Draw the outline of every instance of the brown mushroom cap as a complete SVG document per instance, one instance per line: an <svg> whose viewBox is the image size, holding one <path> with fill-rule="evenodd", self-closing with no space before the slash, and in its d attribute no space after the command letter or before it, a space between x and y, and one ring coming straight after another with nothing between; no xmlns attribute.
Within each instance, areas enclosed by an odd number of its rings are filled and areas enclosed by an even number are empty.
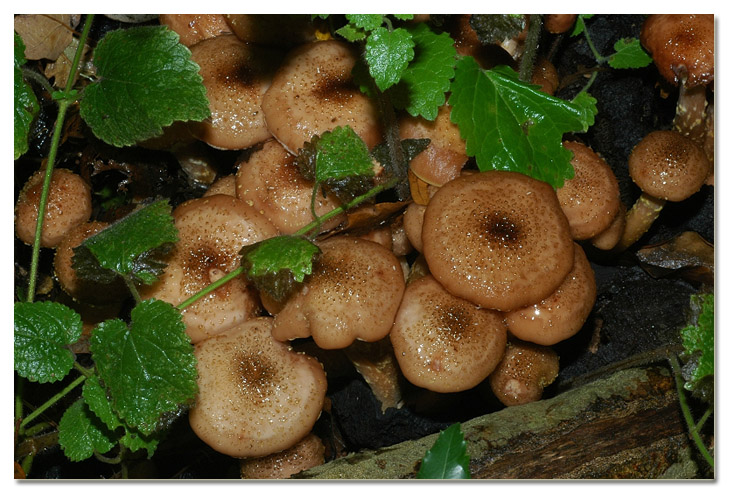
<svg viewBox="0 0 730 495"><path fill-rule="evenodd" d="M619 211L614 219L607 229L590 239L591 244L595 247L602 250L609 250L614 248L620 241L626 228L626 206L621 202Z"/></svg>
<svg viewBox="0 0 730 495"><path fill-rule="evenodd" d="M685 85L691 87L708 84L714 80L714 14L655 14L649 16L644 23L640 37L641 43L651 55L660 73L666 80L675 85L686 79Z"/></svg>
<svg viewBox="0 0 730 495"><path fill-rule="evenodd" d="M537 401L542 397L543 389L554 381L559 371L559 358L556 352L551 348L513 339L508 342L503 359L489 377L489 382L492 390L496 397L506 406L515 406Z"/></svg>
<svg viewBox="0 0 730 495"><path fill-rule="evenodd" d="M572 270L556 291L539 303L507 313L505 317L509 329L512 334L522 340L546 346L555 344L573 336L580 330L591 312L596 299L596 286L594 272L581 246L576 243L574 251L575 258Z"/></svg>
<svg viewBox="0 0 730 495"><path fill-rule="evenodd" d="M241 200L231 196L220 194L187 201L174 209L173 215L180 239L170 256L165 272L155 284L139 288L143 298L155 297L175 305L184 301L240 265L240 251L242 247L277 235L278 231L271 223ZM260 314L260 303L254 290L248 287L243 277L237 277L183 310L183 320L193 344Z"/></svg>
<svg viewBox="0 0 730 495"><path fill-rule="evenodd" d="M667 131L662 130L651 132L640 141L633 149L628 159L629 173L633 180L643 192L657 198L670 201L682 201L698 191L704 183L710 169L710 164L704 152L695 142L675 131Z"/></svg>
<svg viewBox="0 0 730 495"><path fill-rule="evenodd" d="M161 25L166 25L180 36L180 43L189 47L205 39L211 38L223 34L230 34L231 31L223 14L159 14L159 21Z"/></svg>
<svg viewBox="0 0 730 495"><path fill-rule="evenodd" d="M270 138L271 134L267 128L261 106L263 96L268 88L282 55L274 50L244 43L232 34L225 34L199 42L191 47L191 59L199 65L210 106L211 116L203 121L190 123L191 132L199 139L216 148L225 149L243 149Z"/></svg>
<svg viewBox="0 0 730 495"><path fill-rule="evenodd" d="M236 178L236 195L261 213L284 234L292 234L314 220L311 209L311 200L314 183L304 178L297 167L294 155L290 154L278 141L272 139L264 143L262 148L252 153L248 161L240 162ZM315 205L315 210L319 217L341 205L334 195L323 196L322 189L318 188ZM322 226L322 230L328 230L335 227L346 218L343 213L331 219Z"/></svg>
<svg viewBox="0 0 730 495"><path fill-rule="evenodd" d="M570 225L572 235L575 240L583 240L588 239L607 229L612 222L620 208L620 196L618 182L611 168L601 157L588 147L578 142L564 142L563 147L572 152L574 157L570 160L576 173L573 178L565 181L564 185L555 191Z"/></svg>
<svg viewBox="0 0 730 495"><path fill-rule="evenodd" d="M487 308L509 311L544 299L560 285L572 267L574 257L569 225L561 208L554 190L548 184L514 172L491 171L464 175L442 186L431 199L425 212L422 233L423 251L433 276L451 293Z"/></svg>
<svg viewBox="0 0 730 495"><path fill-rule="evenodd" d="M89 220L92 212L91 193L89 185L78 175L66 169L55 169L52 173L50 186L41 235L41 246L54 248L59 244L66 233L76 226ZM26 244L30 244L34 242L41 193L45 176L45 170L40 170L30 177L20 192L15 209L15 228L17 237Z"/></svg>
<svg viewBox="0 0 730 495"><path fill-rule="evenodd" d="M276 314L272 334L278 340L283 341L312 336L317 345L324 349L335 349L347 347L356 339L372 342L385 338L391 328L406 285L400 262L391 251L374 242L349 236L337 236L328 238L318 244L322 251L311 275L300 290L289 298L283 308Z"/></svg>
<svg viewBox="0 0 730 495"><path fill-rule="evenodd" d="M80 246L82 242L110 225L104 222L95 221L93 222L86 222L76 226L68 232L57 246L54 258L54 270L59 284L65 292L78 301L94 305L105 304L120 300L129 295L127 288L122 279L118 278L110 284L102 284L78 278L73 266L74 248Z"/></svg>
<svg viewBox="0 0 730 495"><path fill-rule="evenodd" d="M304 470L323 464L325 460L325 447L321 439L314 434L310 434L288 449L262 457L248 458L240 460L240 471L242 479L286 479Z"/></svg>
<svg viewBox="0 0 730 495"><path fill-rule="evenodd" d="M287 47L316 40L316 33L320 20L312 20L311 15L303 14L225 14L224 16L231 30L243 41L250 43Z"/></svg>
<svg viewBox="0 0 730 495"><path fill-rule="evenodd" d="M414 157L410 162L410 168L420 179L430 184L439 186L457 177L468 159L466 152L466 143L461 137L458 127L450 120L451 108L448 104L444 104L439 109L436 120L430 121L422 117L415 117L406 114L399 119L399 130L401 139L412 139L429 138L430 142L426 149Z"/></svg>
<svg viewBox="0 0 730 495"><path fill-rule="evenodd" d="M564 33L573 26L577 17L577 14L546 14L543 18L544 27L549 32L555 34Z"/></svg>
<svg viewBox="0 0 730 495"><path fill-rule="evenodd" d="M487 378L501 360L507 340L507 331L504 321L504 315L496 311L481 308L470 302L449 293L430 275L426 275L409 284L403 296L390 337L401 370L408 381L417 386L437 392L457 392L472 388Z"/></svg>
<svg viewBox="0 0 730 495"><path fill-rule="evenodd" d="M540 90L553 96L559 85L560 79L556 68L551 61L541 55L536 60L531 79L531 83L540 86Z"/></svg>
<svg viewBox="0 0 730 495"><path fill-rule="evenodd" d="M353 81L351 72L357 58L352 46L342 41L328 40L309 43L296 48L290 52L276 74L263 99L262 107L268 128L290 153L296 154L301 147L315 136L340 126L349 125L365 142L370 149L381 141L381 130L377 110L372 101L362 93Z"/></svg>
<svg viewBox="0 0 730 495"><path fill-rule="evenodd" d="M219 194L223 194L236 197L236 177L234 173L229 175L223 176L216 179L214 181L209 187L204 194L205 197Z"/></svg>
<svg viewBox="0 0 730 495"><path fill-rule="evenodd" d="M327 386L326 377L321 365L316 359L293 351L285 344L275 341L271 336L272 318L260 317L240 324L223 333L195 345L199 390L194 407L190 410L189 419L191 427L203 441L219 452L235 457L263 456L289 448L309 434L322 409Z"/></svg>

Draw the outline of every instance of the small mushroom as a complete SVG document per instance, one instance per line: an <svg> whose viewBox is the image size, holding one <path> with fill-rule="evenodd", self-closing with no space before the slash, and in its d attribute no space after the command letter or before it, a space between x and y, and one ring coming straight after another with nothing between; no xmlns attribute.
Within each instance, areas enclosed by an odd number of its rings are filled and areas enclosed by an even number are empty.
<svg viewBox="0 0 730 495"><path fill-rule="evenodd" d="M278 231L269 221L241 200L231 196L220 194L187 201L174 209L173 215L180 239L167 260L168 266L156 284L139 288L142 298L157 298L176 305L186 300L240 265L239 251L242 247L277 235ZM183 309L183 320L193 344L260 314L260 303L255 291L249 287L243 277L237 277L201 299Z"/></svg>
<svg viewBox="0 0 730 495"><path fill-rule="evenodd" d="M326 376L320 363L312 357L292 351L290 347L271 338L272 318L259 317L237 325L224 332L195 345L198 375L198 395L189 415L190 425L197 436L218 452L234 457L247 457L264 456L290 448L310 433L322 410L327 386Z"/></svg>
<svg viewBox="0 0 730 495"><path fill-rule="evenodd" d="M531 83L540 86L540 91L553 96L559 85L560 79L556 67L547 58L540 56L536 60L531 79Z"/></svg>
<svg viewBox="0 0 730 495"><path fill-rule="evenodd" d="M398 124L401 139L416 139L429 138L430 142L426 149L414 157L410 162L410 168L417 177L429 184L440 186L458 176L468 159L466 152L466 143L461 137L458 127L450 120L451 108L447 103L440 107L435 120L429 121L422 117L415 117L408 115L401 117Z"/></svg>
<svg viewBox="0 0 730 495"><path fill-rule="evenodd" d="M311 206L314 183L304 178L297 167L294 155L290 154L278 141L272 139L264 143L262 148L253 152L247 160L239 164L236 176L236 195L263 215L284 234L291 234L313 221ZM341 205L334 195L323 196L322 188L318 188L314 208L319 217ZM340 214L327 221L322 227L323 231L330 230L344 221L346 215Z"/></svg>
<svg viewBox="0 0 730 495"><path fill-rule="evenodd" d="M555 344L571 337L579 331L587 319L595 302L597 293L594 272L581 246L576 244L574 249L575 257L573 268L555 292L540 302L532 305L509 312L505 316L506 322L511 334L522 340L546 346Z"/></svg>
<svg viewBox="0 0 730 495"><path fill-rule="evenodd" d="M310 433L303 439L285 450L262 457L248 458L240 460L240 473L242 479L287 479L304 470L324 464L325 460L325 447L321 439L316 435Z"/></svg>
<svg viewBox="0 0 730 495"><path fill-rule="evenodd" d="M621 202L619 210L611 224L607 229L593 237L589 240L592 245L598 249L606 251L613 249L620 241L624 233L626 226L626 206Z"/></svg>
<svg viewBox="0 0 730 495"><path fill-rule="evenodd" d="M463 391L474 387L486 378L496 367L503 355L507 339L507 330L502 313L480 307L466 300L450 294L429 274L408 284L389 337L402 373L411 384L440 393Z"/></svg>
<svg viewBox="0 0 730 495"><path fill-rule="evenodd" d="M224 34L230 34L231 31L223 14L159 14L159 21L161 25L165 25L178 34L183 45L190 47L203 40Z"/></svg>
<svg viewBox="0 0 730 495"><path fill-rule="evenodd" d="M564 33L573 26L577 17L577 14L546 14L543 18L543 23L546 30L553 34L560 34Z"/></svg>
<svg viewBox="0 0 730 495"><path fill-rule="evenodd" d="M661 211L666 201L683 201L698 191L703 185L710 170L710 164L703 150L692 140L675 131L660 131L652 131L636 145L629 156L629 174L638 187L642 190L642 194L627 214L625 232L616 249L624 249L636 242L650 227Z"/></svg>
<svg viewBox="0 0 730 495"><path fill-rule="evenodd" d="M54 258L54 271L59 284L64 291L78 301L94 305L102 305L118 301L130 295L122 279L118 277L114 282L107 284L102 284L79 278L73 266L74 249L91 236L101 231L110 225L104 222L95 221L93 222L86 222L76 226L68 232L57 246Z"/></svg>
<svg viewBox="0 0 730 495"><path fill-rule="evenodd" d="M553 382L559 373L559 356L552 348L521 341L512 338L508 343L502 360L489 377L489 384L496 397L506 406L513 406L525 404L539 400L542 396L544 388Z"/></svg>
<svg viewBox="0 0 730 495"><path fill-rule="evenodd" d="M50 187L42 226L40 245L44 247L54 248L59 244L66 233L76 226L86 222L90 219L92 211L90 186L78 175L66 169L59 168L52 171ZM30 177L20 192L15 206L15 226L16 234L20 240L29 245L34 242L41 194L45 177L45 170L40 170Z"/></svg>
<svg viewBox="0 0 730 495"><path fill-rule="evenodd" d="M600 156L587 146L581 143L570 141L565 141L562 146L572 152L573 156L571 163L575 171L574 178L565 181L563 186L555 191L570 225L572 237L576 240L583 240L591 238L607 229L616 216L620 208L620 196L618 182L611 168Z"/></svg>
<svg viewBox="0 0 730 495"><path fill-rule="evenodd" d="M315 136L340 126L350 126L364 141L370 149L380 142L382 134L377 110L373 102L354 84L351 72L357 58L353 47L342 41L329 40L314 42L299 46L289 53L274 77L272 82L263 99L262 106L268 128L274 136L293 155Z"/></svg>
<svg viewBox="0 0 730 495"><path fill-rule="evenodd" d="M306 279L302 288L288 299L283 307L275 316L272 334L277 340L283 341L312 336L316 344L323 349L341 349L351 344L357 339L372 343L384 338L390 331L405 288L405 281L400 262L392 252L375 242L348 236L334 236L318 243L322 252L311 275Z"/></svg>
<svg viewBox="0 0 730 495"><path fill-rule="evenodd" d="M556 290L572 268L574 256L570 228L553 188L548 184L516 172L490 171L464 175L447 183L434 193L425 211L422 234L423 252L432 274L449 292L486 308L508 311L540 301Z"/></svg>
<svg viewBox="0 0 730 495"><path fill-rule="evenodd" d="M232 34L223 34L199 42L191 47L191 59L199 65L210 106L211 116L201 122L189 122L189 129L199 139L218 149L234 150L247 148L272 137L266 125L261 107L263 96L269 87L274 73L282 56L275 50L244 43Z"/></svg>

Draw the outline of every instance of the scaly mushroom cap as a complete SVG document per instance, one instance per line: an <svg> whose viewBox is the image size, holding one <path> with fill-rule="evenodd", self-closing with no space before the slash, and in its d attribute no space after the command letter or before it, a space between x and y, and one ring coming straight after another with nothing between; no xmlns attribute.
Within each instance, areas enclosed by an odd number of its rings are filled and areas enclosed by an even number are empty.
<svg viewBox="0 0 730 495"><path fill-rule="evenodd" d="M59 244L66 233L76 226L89 221L92 211L90 186L78 175L66 169L55 169L52 173L51 182L44 217L41 239L41 246L53 248ZM42 187L45 176L45 170L39 170L30 177L20 192L15 209L15 226L16 234L20 240L27 244L32 244L34 240Z"/></svg>
<svg viewBox="0 0 730 495"><path fill-rule="evenodd" d="M240 251L242 247L277 235L278 231L270 222L242 201L232 196L220 194L202 198L190 200L178 206L173 213L180 240L174 248L164 273L155 284L141 288L140 293L143 298L155 297L175 305L181 303L224 275L240 266ZM243 277L237 277L183 310L183 320L187 327L187 332L194 344L259 314L260 304L254 290L248 287Z"/></svg>
<svg viewBox="0 0 730 495"><path fill-rule="evenodd" d="M240 324L195 346L198 374L198 393L194 407L190 410L189 419L192 429L206 443L219 452L235 457L265 456L291 447L309 434L321 412L327 387L326 376L320 363L308 355L293 352L287 345L276 341L271 337L272 318L261 317Z"/></svg>
<svg viewBox="0 0 730 495"><path fill-rule="evenodd" d="M422 117L404 116L399 119L399 130L401 139L412 139L429 138L430 142L426 149L414 157L410 162L410 168L420 179L430 184L439 186L457 177L467 161L466 144L461 137L458 127L450 119L451 108L447 103L439 108L438 114L435 120L430 121Z"/></svg>
<svg viewBox="0 0 730 495"><path fill-rule="evenodd" d="M503 359L489 377L489 383L494 394L504 405L509 406L521 405L539 400L542 396L544 388L553 382L559 373L559 356L552 348L516 340L509 340Z"/></svg>
<svg viewBox="0 0 730 495"><path fill-rule="evenodd" d="M310 434L293 446L280 452L274 453L263 457L249 458L240 460L240 471L242 479L286 479L304 470L324 464L325 460L325 447L321 439L314 434Z"/></svg>
<svg viewBox="0 0 730 495"><path fill-rule="evenodd" d="M686 77L686 87L706 85L714 80L714 14L655 14L649 16L643 25L640 37L641 43L651 55L658 70L665 79L676 86Z"/></svg>
<svg viewBox="0 0 730 495"><path fill-rule="evenodd" d="M201 122L190 122L191 132L199 139L216 148L233 150L246 148L270 138L271 134L267 128L261 106L263 95L269 87L274 73L282 57L277 51L244 43L232 34L225 34L199 42L191 47L191 59L199 65L210 106L211 116Z"/></svg>
<svg viewBox="0 0 730 495"><path fill-rule="evenodd" d="M570 228L554 191L548 184L514 172L491 171L464 175L442 186L431 199L425 211L422 234L423 252L432 274L449 292L486 308L508 311L540 301L557 289L572 267L574 255Z"/></svg>
<svg viewBox="0 0 730 495"><path fill-rule="evenodd" d="M512 334L522 340L546 346L555 344L576 334L582 327L591 312L596 299L596 286L594 272L581 246L576 243L574 251L575 258L572 270L556 291L539 303L507 313L506 318L507 326Z"/></svg>
<svg viewBox="0 0 730 495"><path fill-rule="evenodd" d="M392 326L405 288L404 275L399 261L392 252L375 242L348 236L330 237L318 244L322 251L311 275L300 290L289 298L281 311L276 314L272 334L278 340L282 341L311 336L319 347L326 349L337 349L347 347L356 339L372 342L385 338Z"/></svg>
<svg viewBox="0 0 730 495"><path fill-rule="evenodd" d="M711 167L709 162L704 152L695 142L675 131L660 130L651 132L640 141L633 149L628 159L629 171L631 178L643 192L657 198L670 201L682 201L698 191L704 183Z"/></svg>
<svg viewBox="0 0 730 495"><path fill-rule="evenodd" d="M296 154L301 147L315 136L340 126L349 125L365 142L370 149L381 141L381 131L377 110L371 100L362 93L353 81L351 72L357 57L351 46L341 41L329 40L315 42L300 46L290 52L276 74L263 99L262 107L269 130L289 152Z"/></svg>
<svg viewBox="0 0 730 495"><path fill-rule="evenodd" d="M390 337L401 371L408 381L417 386L441 393L462 391L472 388L487 378L501 360L507 341L507 332L503 314L493 310L483 309L468 301L450 294L429 274L409 284L406 289L391 332Z"/></svg>
<svg viewBox="0 0 730 495"><path fill-rule="evenodd" d="M82 242L110 225L104 222L95 221L93 222L86 222L76 226L68 232L57 246L54 258L54 270L59 284L64 291L80 302L95 305L111 303L123 299L129 295L128 289L121 278L117 278L114 282L107 284L96 283L78 277L73 267L74 249L80 246Z"/></svg>
<svg viewBox="0 0 730 495"><path fill-rule="evenodd" d="M314 183L304 178L295 164L295 156L291 154L277 141L272 139L264 143L262 148L252 153L247 161L240 163L236 177L236 191L237 197L253 207L272 222L282 234L292 234L314 220L311 210L311 199ZM318 189L315 204L315 212L321 216L341 205L334 195L329 195L325 198L320 187ZM322 230L328 230L335 227L345 219L344 214L335 217L324 224Z"/></svg>
<svg viewBox="0 0 730 495"><path fill-rule="evenodd" d="M565 181L564 185L556 190L557 195L564 213L568 220L573 238L577 240L583 240L588 239L607 229L614 219L620 207L620 196L618 182L611 168L601 157L588 147L578 142L564 142L563 146L574 154L571 162L575 171L574 178Z"/></svg>
<svg viewBox="0 0 730 495"><path fill-rule="evenodd" d="M189 47L203 40L225 34L230 34L231 31L223 14L159 14L159 21L161 25L166 25L180 36L180 43Z"/></svg>

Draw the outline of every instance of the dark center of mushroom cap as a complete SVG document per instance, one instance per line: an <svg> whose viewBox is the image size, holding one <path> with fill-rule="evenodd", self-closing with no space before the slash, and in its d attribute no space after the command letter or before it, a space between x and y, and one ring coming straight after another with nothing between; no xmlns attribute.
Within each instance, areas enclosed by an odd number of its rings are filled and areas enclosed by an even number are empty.
<svg viewBox="0 0 730 495"><path fill-rule="evenodd" d="M264 403L271 397L279 379L277 369L270 360L259 354L243 351L239 351L233 355L232 360L231 372L234 374L233 378L237 385L237 390L241 395L241 397L253 403Z"/></svg>
<svg viewBox="0 0 730 495"><path fill-rule="evenodd" d="M318 74L312 93L313 95L324 102L340 103L344 103L352 99L356 89L351 77L338 72L329 72L325 70Z"/></svg>
<svg viewBox="0 0 730 495"><path fill-rule="evenodd" d="M482 222L482 231L486 239L491 245L494 244L499 248L510 249L518 249L522 247L521 242L524 230L518 220L506 212L500 211L492 211L483 216ZM481 213L476 211L472 214L477 217Z"/></svg>

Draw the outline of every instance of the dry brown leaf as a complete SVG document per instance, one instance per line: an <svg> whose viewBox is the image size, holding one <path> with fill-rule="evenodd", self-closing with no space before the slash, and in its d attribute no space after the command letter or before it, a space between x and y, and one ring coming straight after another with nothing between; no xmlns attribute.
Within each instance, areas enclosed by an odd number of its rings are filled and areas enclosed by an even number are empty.
<svg viewBox="0 0 730 495"><path fill-rule="evenodd" d="M54 62L48 63L43 73L49 80L53 79L53 85L57 88L65 88L72 64L78 45L78 40L74 37L62 54L57 57ZM86 61L90 57L89 46L85 45L82 55L82 61Z"/></svg>
<svg viewBox="0 0 730 495"><path fill-rule="evenodd" d="M428 187L429 184L420 178L409 168L408 177L412 199L416 203L422 205L427 205L430 198Z"/></svg>
<svg viewBox="0 0 730 495"><path fill-rule="evenodd" d="M49 59L55 61L69 45L73 38L73 31L71 27L72 15L66 14L55 14L51 15L33 14L31 15L19 15L14 17L14 29L22 38L26 48L25 53L26 59L31 60Z"/></svg>

